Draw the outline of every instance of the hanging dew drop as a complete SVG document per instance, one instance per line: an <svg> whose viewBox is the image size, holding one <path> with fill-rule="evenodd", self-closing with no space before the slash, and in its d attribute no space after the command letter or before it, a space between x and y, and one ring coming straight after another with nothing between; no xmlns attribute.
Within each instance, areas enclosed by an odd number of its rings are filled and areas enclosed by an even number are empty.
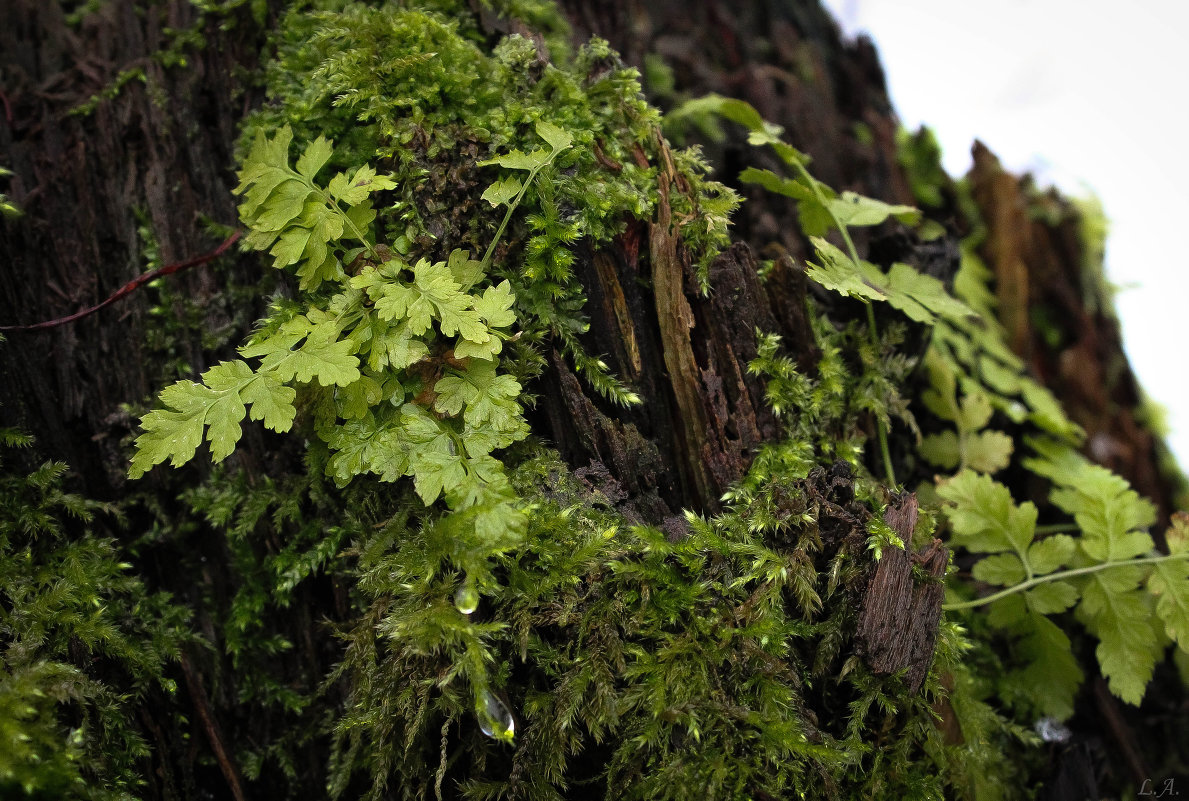
<svg viewBox="0 0 1189 801"><path fill-rule="evenodd" d="M468 582L460 586L456 592L454 598L454 602L457 609L464 615L468 615L474 612L477 608L479 601L479 593L474 584Z"/></svg>
<svg viewBox="0 0 1189 801"><path fill-rule="evenodd" d="M515 730L515 722L511 713L505 704L489 690L485 690L478 701L476 713L481 731L487 736L498 740L511 741Z"/></svg>

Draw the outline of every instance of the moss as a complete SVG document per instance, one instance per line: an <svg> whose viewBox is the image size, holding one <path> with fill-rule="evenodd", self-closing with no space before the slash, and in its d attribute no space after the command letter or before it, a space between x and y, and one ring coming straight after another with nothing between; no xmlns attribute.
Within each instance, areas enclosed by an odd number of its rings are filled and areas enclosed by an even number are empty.
<svg viewBox="0 0 1189 801"><path fill-rule="evenodd" d="M65 465L48 461L30 474L9 465L13 446L30 446L32 439L6 428L0 431L4 463L0 472L0 794L7 798L124 799L139 790L149 749L134 716L138 707L151 701L165 719L175 687L166 671L189 639L186 612L163 593L151 593L125 560L130 555L102 532L120 529L116 508L64 492Z"/></svg>
<svg viewBox="0 0 1189 801"><path fill-rule="evenodd" d="M1037 740L998 713L994 672L1016 667L996 654L977 616L973 637L943 619L935 662L918 693L899 675L878 675L856 651L856 619L877 561L900 541L881 513L889 494L868 474L863 457L877 427L898 429L897 448L915 458L915 421L906 397L919 351L906 344L917 332L898 321L836 323L811 309L819 362L806 372L780 354L778 338L763 335L752 371L768 378L768 399L785 426L783 439L764 446L715 519L687 514L682 537L635 525L538 443L513 446L503 453L519 503L509 524L479 529L476 510L452 501L449 514L432 508L441 487L418 498L412 482L382 483L362 457L331 468L341 491L325 484L334 427L347 418L364 446L404 398L426 420L447 354L439 339L396 398L380 391L382 362L355 389L307 386L299 413L316 418L304 473L272 481L247 472L220 474L186 496L190 511L167 525L220 533L237 586L229 599L201 597L216 643L234 671L235 709L258 727L234 743L249 780L287 779L281 794L301 795L329 746L328 786L334 797L587 798L879 798L1004 797L1026 783ZM501 174L492 161L531 153L554 130L571 139L536 167L486 281L514 286L519 336L498 365L524 382L537 372L550 336L603 394L623 400L629 395L582 346L584 293L573 270L576 259L611 243L629 220L654 220L662 195L656 166L668 158L658 113L642 99L638 76L600 39L570 53L558 10L545 2L427 2L378 5L319 0L287 13L276 38L278 56L267 72L271 101L247 122L246 140L291 129L302 153L325 152L333 170L376 166L395 185L363 238L366 261L454 267L456 251L483 252L502 229L505 211L483 197ZM938 341L966 392L986 378L1004 415L1044 412L993 325L948 328L934 320ZM723 244L736 196L707 177L699 152L674 152L670 202L683 247L703 269ZM319 609L305 594L329 583L353 588L334 597L346 651L320 689L317 653L300 666L278 665L277 655L299 646L289 608ZM907 143L918 198L959 206L970 198L944 182L933 141L924 133ZM299 300L278 299L257 340L310 309L343 321L329 288L315 286ZM991 313L985 266L967 257L956 289L976 311ZM330 258L344 282L358 251L343 250ZM931 546L936 505L913 534ZM404 431L375 450L407 448ZM938 578L917 568L917 584Z"/></svg>
<svg viewBox="0 0 1189 801"><path fill-rule="evenodd" d="M897 676L875 676L853 652L851 633L872 560L863 529L842 522L875 514L855 498L845 471L828 478L794 445L791 452L760 459L727 512L713 519L688 516L690 535L674 543L655 529L630 526L601 495L586 490L553 454L542 450L517 467L512 479L521 495L537 499L524 545L499 559L498 580L470 617L453 608L460 577L437 569L441 533L430 526L411 532L396 520L361 547L362 586L373 604L351 635L344 673L351 688L347 714L339 721L332 793L385 797L385 787L401 787L400 797L433 798L432 775L443 796L477 798L894 798L947 796L959 772L978 768L967 746L946 746L929 707L944 694L934 679L920 696L908 691ZM515 749L486 736L462 676L476 648L493 660L490 691L515 716ZM965 648L956 629L943 635L942 665Z"/></svg>

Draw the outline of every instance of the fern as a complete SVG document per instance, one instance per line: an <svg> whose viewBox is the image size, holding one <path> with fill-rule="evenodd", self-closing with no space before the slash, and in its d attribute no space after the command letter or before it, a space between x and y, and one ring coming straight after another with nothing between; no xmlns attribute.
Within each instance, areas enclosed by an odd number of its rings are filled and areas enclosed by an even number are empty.
<svg viewBox="0 0 1189 801"><path fill-rule="evenodd" d="M983 430L991 420L994 408L986 393L975 386L964 392L959 400L957 382L954 370L938 354L936 350L929 350L924 361L933 385L922 393L921 400L928 409L940 419L954 424L955 429L925 436L917 449L922 457L936 466L949 470L969 468L977 472L991 474L1003 469L1009 464L1015 443L1010 436L1001 431Z"/></svg>
<svg viewBox="0 0 1189 801"><path fill-rule="evenodd" d="M1006 589L973 601L953 601L946 607L955 610L990 604L990 622L1023 638L1022 653L1030 666L1008 678L1008 695L1025 696L1039 711L1062 719L1072 714L1072 697L1083 676L1070 652L1069 639L1046 617L1071 610L1099 641L1096 657L1113 693L1129 703L1139 704L1168 637L1185 647L1185 611L1189 606L1189 574L1184 561L1188 555L1179 543L1169 556L1152 555L1153 541L1143 530L1155 517L1151 504L1139 498L1123 479L1087 461L1068 448L1049 441L1035 441L1040 456L1025 461L1032 470L1055 481L1051 501L1076 519L1080 537L1058 534L1037 538L1037 509L1031 502L1016 506L1007 488L986 476L966 470L938 487L952 527L952 542L974 553L990 553L975 563L970 574L977 582ZM1148 622L1155 616L1165 624L1162 632Z"/></svg>
<svg viewBox="0 0 1189 801"><path fill-rule="evenodd" d="M521 386L510 376L496 374L496 359L515 319L510 283L483 286L487 267L456 250L447 261L420 260L412 266L375 245L370 194L395 185L366 166L335 175L324 189L314 181L333 154L332 144L320 137L305 148L294 169L287 164L291 133L286 127L271 139L260 133L240 172L241 217L252 229L246 241L251 248L271 250L276 266L294 269L309 292L328 282L339 289L328 301L312 293L304 314L282 306L239 354L260 361L255 370L244 361L223 362L202 375L202 383L182 381L161 392L162 409L146 414L130 473L134 478L168 458L175 466L192 459L205 433L216 463L234 451L245 415L277 431L288 431L295 421L297 386L318 396L317 388L333 388L334 399L319 406L318 429L335 453L327 468L341 485L361 472L373 472L388 481L409 475L426 505L443 495L456 507L491 501L508 517L507 498L485 485L501 486L502 467L488 455L527 434L517 399ZM356 260L356 274L347 276L342 260ZM419 403L433 408L442 418L426 414Z"/></svg>

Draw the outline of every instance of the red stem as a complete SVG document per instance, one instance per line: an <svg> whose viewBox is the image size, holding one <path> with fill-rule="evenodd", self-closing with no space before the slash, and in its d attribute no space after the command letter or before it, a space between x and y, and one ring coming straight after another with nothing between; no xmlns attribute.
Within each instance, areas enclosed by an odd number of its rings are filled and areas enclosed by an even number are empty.
<svg viewBox="0 0 1189 801"><path fill-rule="evenodd" d="M141 275L124 285L108 298L98 304L64 317L32 324L0 326L0 330L5 332L43 330L70 323L94 313L122 298L147 283L158 277L171 274L209 262L226 252L241 236L242 232L236 231L214 250L206 254L184 261L164 266Z"/></svg>

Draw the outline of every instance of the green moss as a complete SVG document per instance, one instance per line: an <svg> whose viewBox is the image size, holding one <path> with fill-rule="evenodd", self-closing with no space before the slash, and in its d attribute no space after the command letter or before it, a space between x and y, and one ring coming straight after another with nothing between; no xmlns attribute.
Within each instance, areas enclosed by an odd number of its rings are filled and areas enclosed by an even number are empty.
<svg viewBox="0 0 1189 801"><path fill-rule="evenodd" d="M434 798L433 776L444 797L544 799L601 797L667 799L702 797L898 798L947 796L955 770L972 766L965 747L944 745L929 706L943 691L931 680L922 695L910 694L896 676L875 676L853 652L850 637L872 559L862 530L839 543L837 530L821 528L805 451L761 456L726 513L710 520L688 515L689 535L674 542L655 529L630 526L605 500L582 488L556 456L543 451L522 463L511 479L522 496L538 498L523 546L498 559L499 583L486 588L476 612L464 616L453 603L461 578L439 569L443 533L428 525L411 531L398 519L360 548L361 586L373 603L351 636L343 675L351 687L347 714L339 721L332 793L338 796L371 788L367 797L383 798L385 788L399 787L401 798ZM464 679L477 659L491 660L489 691L512 711L516 730L515 749L484 735ZM943 655L964 648L955 629L943 636Z"/></svg>
<svg viewBox="0 0 1189 801"><path fill-rule="evenodd" d="M853 252L810 272L832 288L880 302L883 322L838 324L810 309L820 361L805 371L780 353L778 338L763 334L752 370L768 378L768 399L785 426L783 440L764 445L716 518L688 514L681 537L631 523L604 497L582 486L554 454L523 439L520 386L538 373L546 347L560 347L600 393L627 403L632 397L582 345L585 294L574 267L636 220L654 221L666 188L683 247L706 275L738 199L710 180L696 149L671 154L677 177L657 171L670 158L656 111L641 98L638 76L600 39L570 53L557 8L542 2L458 2L364 4L322 0L285 15L268 75L271 101L248 121L240 188L253 245L286 266L309 259L296 299L281 297L242 355L284 362L300 350L327 373L295 369L245 401L264 418L300 415L307 435L305 473L273 481L244 473L219 474L188 496L190 525L222 534L238 588L229 600L201 599L234 672L238 709L266 732L234 743L249 780L284 774L292 796L319 770L300 761L332 740L328 784L334 797L587 798L1004 798L1026 783L1036 738L998 713L1008 696L992 674L1019 667L987 645L1001 645L974 616L975 641L943 619L935 662L922 691L912 693L898 676L876 675L856 652L855 623L875 562L900 540L881 515L889 493L867 473L864 456L876 431L893 430L904 462L922 455L907 395L919 351L905 342L930 324L950 403L982 394L1004 418L1075 439L1076 430L1003 344L1001 335L905 264L896 269L900 286ZM337 606L346 652L318 691L315 667L278 668L276 657L298 644L286 611L327 578L353 588ZM433 294L457 316L480 307L503 347L465 364L457 348L484 344L432 325L428 311L403 356L372 359L375 342L403 323L407 297ZM856 197L840 200L801 166L803 219L842 231L858 207L910 218L912 211ZM212 399L236 398L258 378L244 361L207 373L208 385L183 385L177 410L157 413L161 429ZM905 144L921 201L946 200L935 144L925 133ZM956 287L975 312L993 312L985 268L968 256ZM243 402L211 438L221 457L235 445ZM941 505L935 494L913 541L930 543ZM831 463L843 495L830 498L821 473ZM535 37L502 14L514 14L546 34ZM935 725L948 702L956 730ZM179 453L161 451L136 471ZM291 167L290 132L301 157Z"/></svg>
<svg viewBox="0 0 1189 801"><path fill-rule="evenodd" d="M31 445L31 439L6 428L0 432L5 462L0 473L0 794L6 798L123 799L138 791L149 751L135 716L136 708L152 699L163 714L176 687L166 671L189 638L185 611L163 594L150 593L125 560L129 555L101 531L118 521L116 509L63 491L65 465L48 461L31 473L10 466L11 447Z"/></svg>

